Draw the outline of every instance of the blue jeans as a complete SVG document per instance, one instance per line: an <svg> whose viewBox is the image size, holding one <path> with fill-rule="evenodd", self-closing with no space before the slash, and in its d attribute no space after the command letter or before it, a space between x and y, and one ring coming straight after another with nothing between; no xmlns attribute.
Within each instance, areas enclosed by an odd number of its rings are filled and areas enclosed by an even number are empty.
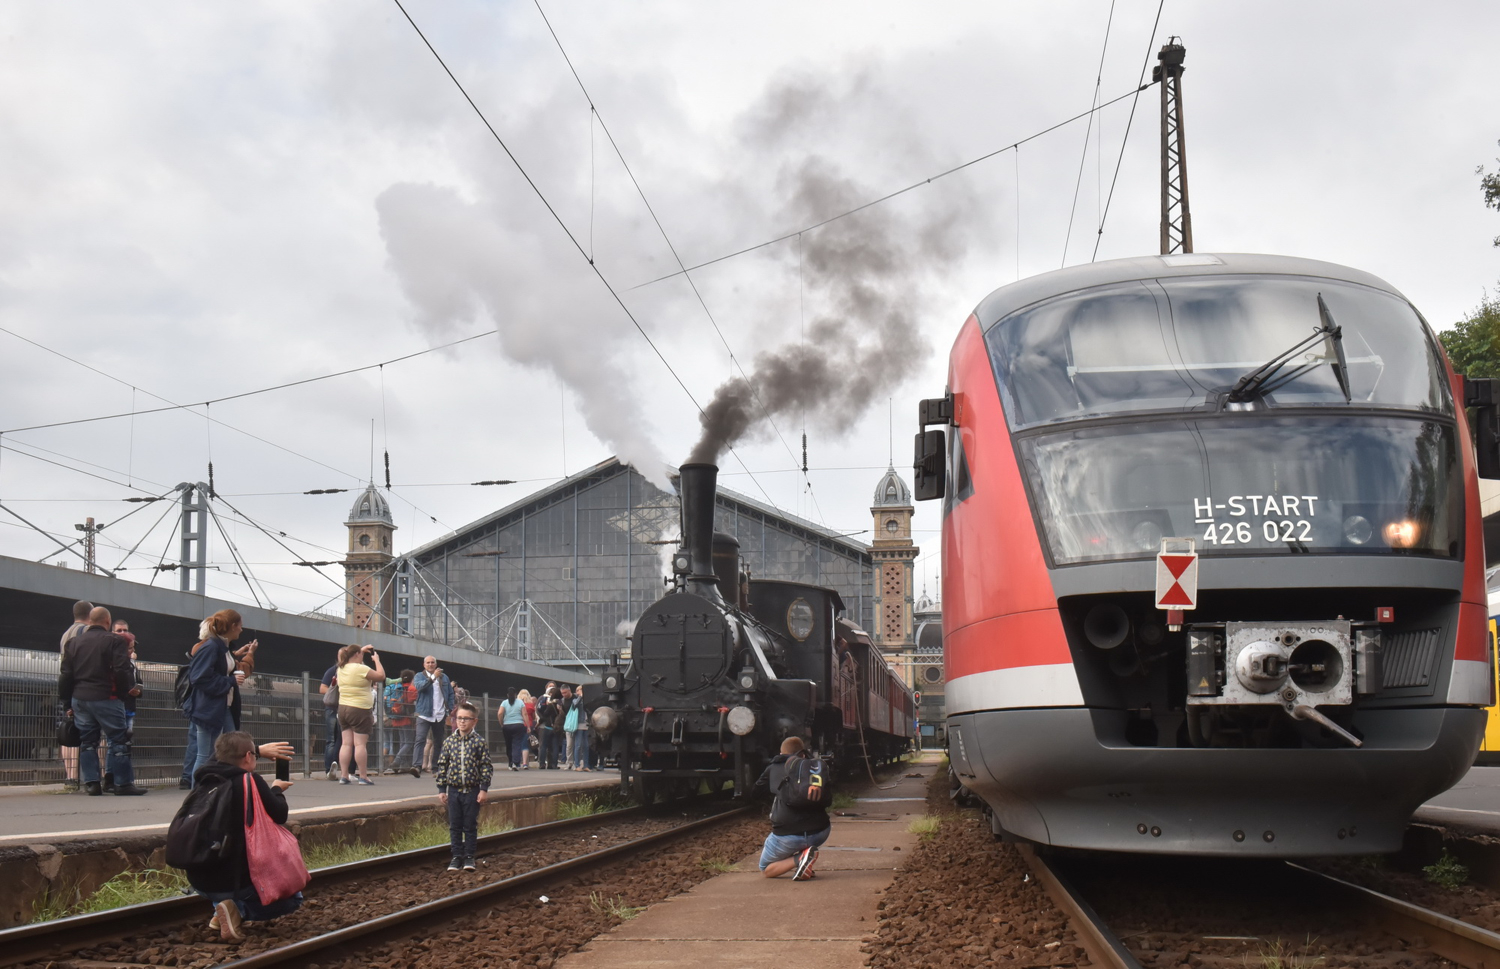
<svg viewBox="0 0 1500 969"><path fill-rule="evenodd" d="M386 731L395 754L390 765L392 769L400 771L406 770L413 766L414 747L413 740L415 728L413 724L408 726L387 726Z"/></svg>
<svg viewBox="0 0 1500 969"><path fill-rule="evenodd" d="M223 721L212 729L197 721L193 721L192 726L196 731L197 754L193 770L194 774L202 767L214 760L214 747L219 736L235 729L231 712L226 708Z"/></svg>
<svg viewBox="0 0 1500 969"><path fill-rule="evenodd" d="M187 727L187 739L182 768L181 780L190 784L197 764L197 727L190 721Z"/></svg>
<svg viewBox="0 0 1500 969"><path fill-rule="evenodd" d="M194 889L198 894L216 906L220 901L233 900L240 912L243 919L249 921L266 921L295 912L303 904L303 894L299 892L288 898L264 905L260 902L258 893L251 884L235 892L206 892Z"/></svg>
<svg viewBox="0 0 1500 969"><path fill-rule="evenodd" d="M767 836L759 862L759 869L764 870L773 862L793 857L808 847L816 848L825 843L831 833L831 826L819 832L803 835L777 835L772 833Z"/></svg>
<svg viewBox="0 0 1500 969"><path fill-rule="evenodd" d="M523 754L527 751L529 743L527 730L524 724L518 723L502 724L502 731L505 741L508 758L508 766L515 768L520 766L523 762Z"/></svg>
<svg viewBox="0 0 1500 969"><path fill-rule="evenodd" d="M79 756L81 780L85 783L96 783L100 781L100 768L97 751L101 732L109 744L108 760L118 787L133 784L133 773L127 736L127 720L123 703L119 699L85 700L74 698L71 702L75 722L80 734L80 751Z"/></svg>
<svg viewBox="0 0 1500 969"><path fill-rule="evenodd" d="M416 722L416 738L413 758L425 769L435 769L437 758L441 751L442 745L447 735L447 727L444 720L433 722L417 717ZM432 763L430 767L425 763L425 747L430 733L434 744L432 758Z"/></svg>
<svg viewBox="0 0 1500 969"><path fill-rule="evenodd" d="M451 787L448 791L448 813L452 859L461 863L474 861L477 841L477 824L481 806L477 801L478 790L459 790Z"/></svg>
<svg viewBox="0 0 1500 969"><path fill-rule="evenodd" d="M338 762L342 743L341 730L338 723L336 706L325 706L325 722L326 732L324 769L325 773L331 770L334 764Z"/></svg>
<svg viewBox="0 0 1500 969"><path fill-rule="evenodd" d="M555 727L541 726L539 730L539 746L538 753L539 769L556 769L558 758L558 732Z"/></svg>
<svg viewBox="0 0 1500 969"><path fill-rule="evenodd" d="M587 769L589 765L589 748L588 731L581 727L577 731L568 735L569 751L570 755L569 762L575 769Z"/></svg>

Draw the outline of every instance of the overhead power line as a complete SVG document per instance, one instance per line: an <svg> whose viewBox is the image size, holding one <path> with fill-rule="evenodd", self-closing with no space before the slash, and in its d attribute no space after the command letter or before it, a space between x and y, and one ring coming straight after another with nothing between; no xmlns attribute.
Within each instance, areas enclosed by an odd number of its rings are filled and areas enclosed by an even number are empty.
<svg viewBox="0 0 1500 969"><path fill-rule="evenodd" d="M512 151L412 17L400 0L392 0L453 84L559 227L589 267L697 410L702 415L703 409L692 392L672 366L654 340L624 302L619 293L599 268L589 252L585 249ZM752 479L770 504L780 509L752 474ZM748 472L748 468L732 446L728 449Z"/></svg>
<svg viewBox="0 0 1500 969"><path fill-rule="evenodd" d="M1144 82L1146 74L1155 45L1155 39L1165 1L1160 0L1139 78L1140 85L1135 93L1116 165L1112 178L1111 185L1099 223L1093 252L1091 256L1091 263L1096 259L1109 209L1111 204L1137 106L1139 93L1149 87Z"/></svg>
<svg viewBox="0 0 1500 969"><path fill-rule="evenodd" d="M756 385L750 379L692 277L635 175L577 70L539 1L533 0L537 10L589 106L593 118L597 121L669 250L716 334L730 356L730 360L745 381L763 414L795 465L797 458L765 404ZM594 258L590 245L590 262ZM812 493L810 479L807 488Z"/></svg>
<svg viewBox="0 0 1500 969"><path fill-rule="evenodd" d="M1077 204L1081 187L1081 181L1086 163L1089 139L1094 129L1095 118L1092 110L1083 142L1083 148L1071 206L1061 265L1065 266ZM1096 82L1091 103L1091 109L1097 102L1102 83L1102 71L1106 57L1115 6L1115 1L1111 0L1099 64L1096 74Z"/></svg>
<svg viewBox="0 0 1500 969"><path fill-rule="evenodd" d="M819 228L895 198L949 176L1030 142L1076 121L1090 116L1128 98L1135 96L1149 87L1147 83L1000 148L996 149L849 209L800 228L786 232L775 237L643 282L629 288L633 290L641 288L794 238L799 235Z"/></svg>
<svg viewBox="0 0 1500 969"><path fill-rule="evenodd" d="M267 393L378 368L496 334L498 330L492 330L410 353L393 359L371 364L202 401L181 404L169 402L167 406L5 429L0 434L4 434L66 426L200 407ZM61 353L0 326L1 331L116 381L132 386L119 378ZM158 399L167 400L155 394L149 394Z"/></svg>

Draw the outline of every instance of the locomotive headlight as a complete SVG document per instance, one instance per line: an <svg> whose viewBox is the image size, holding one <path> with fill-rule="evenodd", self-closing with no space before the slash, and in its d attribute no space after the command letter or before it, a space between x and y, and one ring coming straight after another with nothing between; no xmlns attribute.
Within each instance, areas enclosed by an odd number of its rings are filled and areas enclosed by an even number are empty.
<svg viewBox="0 0 1500 969"><path fill-rule="evenodd" d="M1370 522L1364 516L1355 514L1345 519L1343 523L1343 532L1345 537L1351 544L1362 545L1369 541L1373 534L1373 528Z"/></svg>
<svg viewBox="0 0 1500 969"><path fill-rule="evenodd" d="M681 550L674 554L672 562L672 567L675 574L682 575L686 575L690 573L692 568L692 563L689 555L685 550Z"/></svg>
<svg viewBox="0 0 1500 969"><path fill-rule="evenodd" d="M1399 520L1388 523L1383 530L1383 536L1388 545L1394 548L1410 548L1416 544L1420 536L1420 526L1416 522L1409 520Z"/></svg>
<svg viewBox="0 0 1500 969"><path fill-rule="evenodd" d="M619 689L620 681L619 677L611 672L604 679L603 683L605 691L615 691Z"/></svg>
<svg viewBox="0 0 1500 969"><path fill-rule="evenodd" d="M745 670L740 674L738 682L741 689L745 691L754 691L756 684L755 674L749 670Z"/></svg>
<svg viewBox="0 0 1500 969"><path fill-rule="evenodd" d="M738 736L747 736L756 728L756 715L748 706L734 706L727 714L727 724L731 732Z"/></svg>
<svg viewBox="0 0 1500 969"><path fill-rule="evenodd" d="M799 641L805 641L811 634L814 627L814 612L809 603L803 598L797 598L790 605L787 612L787 628L791 635Z"/></svg>
<svg viewBox="0 0 1500 969"><path fill-rule="evenodd" d="M592 725L601 735L606 736L612 732L618 725L620 720L618 712L612 707L607 705L603 705L595 709L590 718Z"/></svg>

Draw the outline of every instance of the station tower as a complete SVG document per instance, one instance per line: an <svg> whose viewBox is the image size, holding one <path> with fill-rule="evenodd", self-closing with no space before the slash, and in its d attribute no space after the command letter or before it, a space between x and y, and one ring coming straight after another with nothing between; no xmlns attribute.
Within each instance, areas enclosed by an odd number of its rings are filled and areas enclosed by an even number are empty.
<svg viewBox="0 0 1500 969"><path fill-rule="evenodd" d="M393 533L397 529L388 503L372 482L355 501L346 525L349 531L349 544L344 564L346 580L346 624L377 631L395 632L393 604L394 574Z"/></svg>
<svg viewBox="0 0 1500 969"><path fill-rule="evenodd" d="M872 508L874 536L871 553L875 575L874 615L875 619L874 640L887 660L909 685L914 685L914 564L920 549L912 543L911 526L914 509L909 488L892 465L876 487Z"/></svg>

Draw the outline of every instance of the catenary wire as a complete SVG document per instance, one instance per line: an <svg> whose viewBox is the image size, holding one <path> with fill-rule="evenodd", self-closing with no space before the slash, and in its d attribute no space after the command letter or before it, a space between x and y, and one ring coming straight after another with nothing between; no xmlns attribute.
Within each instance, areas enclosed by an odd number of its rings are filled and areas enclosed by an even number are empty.
<svg viewBox="0 0 1500 969"><path fill-rule="evenodd" d="M625 171L673 258L677 264L714 331L729 354L731 361L745 381L763 414L795 465L796 456L765 404L757 387L750 379L688 270L680 255L609 128L544 10L539 0L533 2L557 48L589 105L591 114L591 154L592 150L592 122L596 120ZM593 262L592 243L589 258ZM811 482L808 486L811 495Z"/></svg>
<svg viewBox="0 0 1500 969"><path fill-rule="evenodd" d="M595 275L679 386L699 413L703 415L703 409L691 391L669 362L661 350L584 248L479 107L415 21L400 0L392 0L445 73L539 200ZM779 507L752 474L751 477L768 502L779 511ZM733 447L729 446L729 450L745 469L749 470Z"/></svg>
<svg viewBox="0 0 1500 969"><path fill-rule="evenodd" d="M905 194L1021 146L1074 122L1138 94L1150 85L1145 85L1117 96L1090 109L1063 120L1012 143L951 167L933 175L834 215L775 237L693 265L635 285L630 290L638 289L672 278L685 272L693 271L791 239L802 233L814 230Z"/></svg>
<svg viewBox="0 0 1500 969"><path fill-rule="evenodd" d="M1140 85L1135 92L1136 96L1132 104L1115 169L1112 177L1110 189L1098 227L1094 249L1089 262L1096 261L1105 223L1115 190L1135 112L1138 105L1138 94L1148 86L1143 83L1149 63L1165 0L1159 0L1159 4L1139 78Z"/></svg>
<svg viewBox="0 0 1500 969"><path fill-rule="evenodd" d="M1061 265L1065 266L1079 195L1089 147L1089 139L1094 130L1095 114L1091 111L1083 144L1083 149L1075 185L1075 190L1071 205ZM1096 82L1091 103L1091 108L1097 104L1099 93L1102 86L1102 72L1107 52L1116 0L1111 0L1099 64L1096 74Z"/></svg>

